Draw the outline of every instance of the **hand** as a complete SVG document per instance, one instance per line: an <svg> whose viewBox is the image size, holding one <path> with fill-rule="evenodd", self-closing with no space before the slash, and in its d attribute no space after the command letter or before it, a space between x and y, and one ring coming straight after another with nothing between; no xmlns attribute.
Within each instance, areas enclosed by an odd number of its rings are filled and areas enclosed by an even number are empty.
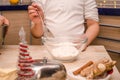
<svg viewBox="0 0 120 80"><path fill-rule="evenodd" d="M8 31L9 25L9 20L3 16L0 15L0 27L2 27L3 34L2 37L3 35L3 40L2 44L4 44L4 39Z"/></svg>
<svg viewBox="0 0 120 80"><path fill-rule="evenodd" d="M82 45L81 50L82 52L86 50L88 46L87 45L86 43Z"/></svg>
<svg viewBox="0 0 120 80"><path fill-rule="evenodd" d="M4 24L9 26L9 20L3 16L0 15L0 26L2 26Z"/></svg>
<svg viewBox="0 0 120 80"><path fill-rule="evenodd" d="M29 7L28 5L28 14L31 21L36 24L39 24L41 20L40 20L42 16L43 21L44 19L44 14L41 7L36 3L32 3ZM41 16L41 17L40 18L40 16Z"/></svg>
<svg viewBox="0 0 120 80"><path fill-rule="evenodd" d="M88 36L87 38L86 34L82 34L80 35L74 36L74 39L76 36L76 40L74 40L74 43L78 44L82 44L79 46L77 46L78 49L83 52L84 51L85 51L88 46L87 42L88 44Z"/></svg>
<svg viewBox="0 0 120 80"><path fill-rule="evenodd" d="M4 22L4 17L0 15L0 27Z"/></svg>

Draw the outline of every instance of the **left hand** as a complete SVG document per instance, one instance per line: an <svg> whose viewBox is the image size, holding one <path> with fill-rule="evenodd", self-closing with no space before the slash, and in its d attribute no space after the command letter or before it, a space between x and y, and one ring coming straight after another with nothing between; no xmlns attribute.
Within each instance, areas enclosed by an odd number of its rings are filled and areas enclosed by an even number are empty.
<svg viewBox="0 0 120 80"><path fill-rule="evenodd" d="M1 27L4 23L5 24L9 26L9 20L5 17L0 15L0 25Z"/></svg>

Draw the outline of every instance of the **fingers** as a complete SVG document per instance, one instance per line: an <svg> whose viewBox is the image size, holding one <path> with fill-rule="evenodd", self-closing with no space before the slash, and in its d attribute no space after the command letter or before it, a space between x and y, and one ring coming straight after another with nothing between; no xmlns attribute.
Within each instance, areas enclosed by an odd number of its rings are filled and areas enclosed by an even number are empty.
<svg viewBox="0 0 120 80"><path fill-rule="evenodd" d="M28 5L28 14L31 15L32 14L33 16L33 13L36 17L38 15L37 12L37 8L33 7L35 6L30 5L29 7Z"/></svg>
<svg viewBox="0 0 120 80"><path fill-rule="evenodd" d="M81 51L84 52L86 50L88 46L85 44L84 43L81 47Z"/></svg>
<svg viewBox="0 0 120 80"><path fill-rule="evenodd" d="M32 6L36 8L37 8L38 11L43 11L42 6L40 6L40 5L36 3L32 3Z"/></svg>
<svg viewBox="0 0 120 80"><path fill-rule="evenodd" d="M0 15L0 27L4 22L4 17Z"/></svg>
<svg viewBox="0 0 120 80"><path fill-rule="evenodd" d="M43 12L41 8L38 4L34 3L33 3L29 6L28 7L28 13L30 18L39 17L39 15L41 15L43 19L44 17L44 16Z"/></svg>
<svg viewBox="0 0 120 80"><path fill-rule="evenodd" d="M4 18L4 24L8 25L9 27L10 23L9 25L9 20L6 18Z"/></svg>
<svg viewBox="0 0 120 80"><path fill-rule="evenodd" d="M0 25L1 25L5 24L9 26L9 20L3 16L0 15Z"/></svg>

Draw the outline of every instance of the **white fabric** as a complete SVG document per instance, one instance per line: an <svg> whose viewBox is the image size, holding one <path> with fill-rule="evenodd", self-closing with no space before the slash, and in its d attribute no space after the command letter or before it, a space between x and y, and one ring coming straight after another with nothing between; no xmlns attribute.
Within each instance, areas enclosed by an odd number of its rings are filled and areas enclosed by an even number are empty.
<svg viewBox="0 0 120 80"><path fill-rule="evenodd" d="M76 35L76 34L78 35L84 33L84 19L94 19L92 20L98 21L98 12L96 6L97 6L95 0L34 0L44 9L45 19L45 24L47 25L45 25L55 36L62 35Z"/></svg>

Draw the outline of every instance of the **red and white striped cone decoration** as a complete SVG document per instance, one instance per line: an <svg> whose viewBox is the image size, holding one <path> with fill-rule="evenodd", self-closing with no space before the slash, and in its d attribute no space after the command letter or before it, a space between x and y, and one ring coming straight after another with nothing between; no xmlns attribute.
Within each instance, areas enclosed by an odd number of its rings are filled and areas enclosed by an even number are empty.
<svg viewBox="0 0 120 80"><path fill-rule="evenodd" d="M19 51L20 49L19 54L18 67L19 68L18 73L18 80L32 80L33 75L34 77L34 72L31 67L31 66L33 62L32 58L29 53L28 50L28 45L24 43L20 43L19 46L20 46Z"/></svg>

